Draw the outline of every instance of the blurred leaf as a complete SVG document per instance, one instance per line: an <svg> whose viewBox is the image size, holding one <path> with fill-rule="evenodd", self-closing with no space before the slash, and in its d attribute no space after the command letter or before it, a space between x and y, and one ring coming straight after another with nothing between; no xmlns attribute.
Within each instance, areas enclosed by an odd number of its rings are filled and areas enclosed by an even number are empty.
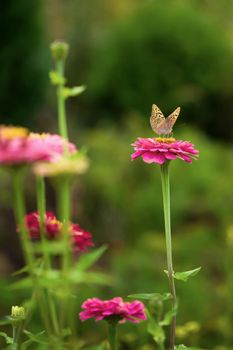
<svg viewBox="0 0 233 350"><path fill-rule="evenodd" d="M66 328L62 329L62 338L64 338L69 336L73 333L72 332L70 328Z"/></svg>
<svg viewBox="0 0 233 350"><path fill-rule="evenodd" d="M16 271L11 275L13 276L17 276L24 273L29 271L29 266L27 265L22 268ZM41 264L42 260L41 258L34 260L32 264L33 269L34 267L38 267Z"/></svg>
<svg viewBox="0 0 233 350"><path fill-rule="evenodd" d="M169 293L159 294L161 293L140 293L138 294L134 294L128 295L128 298L130 298L142 300L155 301L164 301L172 298L172 295Z"/></svg>
<svg viewBox="0 0 233 350"><path fill-rule="evenodd" d="M33 282L31 278L32 277L26 277L24 278L23 278L11 284L10 287L12 289L23 289L32 288L33 286Z"/></svg>
<svg viewBox="0 0 233 350"><path fill-rule="evenodd" d="M101 345L95 346L85 349L88 350L105 350L105 345L103 344Z"/></svg>
<svg viewBox="0 0 233 350"><path fill-rule="evenodd" d="M183 272L177 272L174 274L174 278L178 280L181 280L185 282L188 281L189 278L194 276L198 274L198 273L201 269L201 267L198 267L198 268L191 270Z"/></svg>
<svg viewBox="0 0 233 350"><path fill-rule="evenodd" d="M192 350L204 350L204 349L193 347L187 347L183 344L181 344L176 346L175 345L175 350L185 350L183 349Z"/></svg>
<svg viewBox="0 0 233 350"><path fill-rule="evenodd" d="M59 74L57 73L59 72L54 71L50 71L49 76L50 80L52 85L58 85L62 84L64 85L66 81L64 77Z"/></svg>
<svg viewBox="0 0 233 350"><path fill-rule="evenodd" d="M42 242L38 242L34 243L34 251L38 253L43 253L44 251L52 255L57 255L63 253L65 248L64 247L64 242L61 241L63 240L56 241L52 241L46 240L42 245Z"/></svg>
<svg viewBox="0 0 233 350"><path fill-rule="evenodd" d="M152 316L148 310L147 309L148 324L147 331L152 335L155 342L159 344L163 344L165 340L165 333L163 329L160 324L157 323Z"/></svg>
<svg viewBox="0 0 233 350"><path fill-rule="evenodd" d="M32 342L39 343L39 344L48 345L47 339L45 333L45 331L40 332L36 334L31 333L30 331L25 330L23 331Z"/></svg>
<svg viewBox="0 0 233 350"><path fill-rule="evenodd" d="M80 95L80 94L86 90L86 86L84 85L80 85L82 86L77 86L70 88L69 87L65 87L63 90L63 94L64 98L73 97Z"/></svg>
<svg viewBox="0 0 233 350"><path fill-rule="evenodd" d="M102 255L106 250L107 248L107 246L103 246L99 248L91 252L92 253L87 253L81 256L79 260L76 264L74 268L77 268L79 272L85 270L93 265Z"/></svg>
<svg viewBox="0 0 233 350"><path fill-rule="evenodd" d="M11 316L5 316L1 318L0 319L0 325L2 326L12 324L12 320Z"/></svg>
<svg viewBox="0 0 233 350"><path fill-rule="evenodd" d="M4 338L6 342L6 344L13 344L13 338L8 336L5 332L0 332L0 336Z"/></svg>
<svg viewBox="0 0 233 350"><path fill-rule="evenodd" d="M158 323L162 326L166 326L171 324L171 321L173 317L177 314L177 305L174 307L166 313L162 321L161 321Z"/></svg>
<svg viewBox="0 0 233 350"><path fill-rule="evenodd" d="M112 279L110 276L100 272L89 272L79 271L75 270L77 271L72 271L69 275L69 280L73 282L74 283L91 283L108 285L112 285Z"/></svg>

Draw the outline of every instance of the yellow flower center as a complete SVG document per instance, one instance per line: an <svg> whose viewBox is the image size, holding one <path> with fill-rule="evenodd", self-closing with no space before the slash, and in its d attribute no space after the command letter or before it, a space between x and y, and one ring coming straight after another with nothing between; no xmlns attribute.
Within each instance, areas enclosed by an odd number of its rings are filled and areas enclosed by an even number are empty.
<svg viewBox="0 0 233 350"><path fill-rule="evenodd" d="M10 127L4 126L0 126L0 137L6 139L13 139L18 137L19 138L25 138L28 136L29 132L30 131L26 128L22 127L14 127L8 126Z"/></svg>
<svg viewBox="0 0 233 350"><path fill-rule="evenodd" d="M165 138L159 137L154 139L158 142L168 143L172 143L176 141L175 138L170 138L172 137L169 138Z"/></svg>
<svg viewBox="0 0 233 350"><path fill-rule="evenodd" d="M43 139L48 137L48 133L41 133L43 134L35 133L31 132L30 135L30 137L39 139L39 138Z"/></svg>

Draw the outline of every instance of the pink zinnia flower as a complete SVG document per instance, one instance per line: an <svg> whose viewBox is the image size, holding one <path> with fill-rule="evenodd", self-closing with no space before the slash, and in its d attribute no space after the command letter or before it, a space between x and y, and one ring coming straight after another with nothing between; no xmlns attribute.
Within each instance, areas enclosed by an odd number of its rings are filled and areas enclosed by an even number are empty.
<svg viewBox="0 0 233 350"><path fill-rule="evenodd" d="M157 163L161 165L167 161L179 158L191 164L193 159L197 159L199 151L195 149L193 144L187 141L177 140L173 138L138 138L136 142L131 145L134 147L135 152L131 155L131 159L134 160L139 157L142 157L143 161L147 163Z"/></svg>
<svg viewBox="0 0 233 350"><path fill-rule="evenodd" d="M49 239L53 239L57 236L58 236L61 230L62 224L61 222L56 219L55 215L51 212L46 212L45 219L45 229L46 237ZM26 226L29 232L31 239L35 240L39 240L41 238L40 225L40 218L38 212L34 212L26 215L25 219L26 223Z"/></svg>
<svg viewBox="0 0 233 350"><path fill-rule="evenodd" d="M104 319L109 320L115 320L121 323L123 323L127 320L134 323L138 323L141 320L146 320L146 316L144 306L142 302L136 300L132 302L124 302L121 297L116 297L109 300L102 300L95 298L87 299L82 305L82 309L85 309L79 315L81 320L84 321L90 318L95 318L96 322Z"/></svg>
<svg viewBox="0 0 233 350"><path fill-rule="evenodd" d="M71 243L73 247L74 253L79 253L79 252L87 250L89 247L94 246L91 233L86 231L81 228L78 224L70 223L69 229L69 233L71 238ZM51 239L61 238L63 225L56 217L52 212L47 211L45 215L45 223L44 221L45 228L45 232L47 239ZM25 218L26 226L32 240L38 240L41 238L40 223L40 218L38 212L33 212L26 215Z"/></svg>
<svg viewBox="0 0 233 350"><path fill-rule="evenodd" d="M58 135L42 134L30 134L28 130L24 128L20 127L16 127L0 126L0 164L9 165L19 165L24 164L33 163L37 161L46 161L53 162L57 160L64 152L65 145L69 149L69 153L73 153L76 149L74 145L68 142Z"/></svg>
<svg viewBox="0 0 233 350"><path fill-rule="evenodd" d="M81 251L84 251L90 247L94 246L94 244L92 240L92 236L90 232L84 230L77 224L71 224L70 229L73 242L74 250L75 253L77 253Z"/></svg>

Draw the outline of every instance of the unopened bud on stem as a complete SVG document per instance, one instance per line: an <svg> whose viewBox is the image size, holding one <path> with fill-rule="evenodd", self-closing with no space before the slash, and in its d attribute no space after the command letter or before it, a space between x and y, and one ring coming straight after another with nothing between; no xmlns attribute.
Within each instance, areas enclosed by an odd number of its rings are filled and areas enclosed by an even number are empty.
<svg viewBox="0 0 233 350"><path fill-rule="evenodd" d="M55 41L50 45L50 47L52 55L55 60L65 60L68 54L69 48L69 44L63 41L57 41L59 40Z"/></svg>
<svg viewBox="0 0 233 350"><path fill-rule="evenodd" d="M11 316L16 319L21 318L19 319L24 319L25 317L25 311L24 307L14 306L12 306L11 311Z"/></svg>

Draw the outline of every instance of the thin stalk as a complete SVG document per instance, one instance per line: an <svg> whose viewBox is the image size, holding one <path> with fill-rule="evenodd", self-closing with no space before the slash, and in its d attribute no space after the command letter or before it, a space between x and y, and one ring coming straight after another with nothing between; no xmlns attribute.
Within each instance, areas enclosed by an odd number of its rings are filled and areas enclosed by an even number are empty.
<svg viewBox="0 0 233 350"><path fill-rule="evenodd" d="M166 246L167 260L168 275L170 291L172 296L172 304L174 309L176 306L176 294L174 278L173 274L174 272L173 268L172 253L172 246L171 225L170 202L170 193L169 170L169 163L165 162L161 167L162 192L163 198L164 219L165 227ZM170 345L169 350L174 350L175 344L176 317L175 314L172 319L170 330Z"/></svg>
<svg viewBox="0 0 233 350"><path fill-rule="evenodd" d="M40 221L40 227L41 239L43 251L44 260L45 264L45 268L49 268L51 267L49 254L46 248L46 235L45 224L46 208L45 189L45 185L44 178L39 176L36 179L37 200L37 205Z"/></svg>
<svg viewBox="0 0 233 350"><path fill-rule="evenodd" d="M26 213L25 209L24 192L23 179L24 181L24 174L22 169L15 169L13 173L13 187L14 197L15 213L16 219L22 238L22 245L26 263L28 266L30 275L33 280L35 291L40 309L42 318L44 322L48 336L52 339L52 334L50 325L48 321L48 317L47 315L48 309L45 297L43 292L39 285L38 281L34 273L33 268L33 264L34 260L29 234L28 234L24 218ZM53 344L53 341L50 342Z"/></svg>
<svg viewBox="0 0 233 350"><path fill-rule="evenodd" d="M17 224L19 228L19 230L21 234L21 238L25 260L31 274L33 277L33 256L31 244L29 235L28 234L25 222L25 214L24 189L23 183L24 177L24 173L22 169L15 169L13 173L13 185L14 205L15 215Z"/></svg>
<svg viewBox="0 0 233 350"><path fill-rule="evenodd" d="M46 206L45 185L44 178L42 177L37 177L36 179L37 195L37 203L40 220L40 227L41 237L43 252L45 263L45 269L50 269L51 267L50 257L48 252L46 248L46 230L45 226ZM56 335L60 336L59 324L58 322L56 308L54 301L51 295L49 289L45 295L45 298L47 295L47 300L49 311L49 312L54 330Z"/></svg>
<svg viewBox="0 0 233 350"><path fill-rule="evenodd" d="M12 334L13 340L13 344L16 349L17 345L17 329L16 325L13 325L12 328Z"/></svg>
<svg viewBox="0 0 233 350"><path fill-rule="evenodd" d="M63 80L64 76L64 61L62 60L57 60L56 63L56 68L57 72L61 78L62 78L60 83L57 88L57 101L58 117L59 131L61 136L67 140L68 140L68 132L66 119L65 100L63 92L64 84ZM68 150L65 150L65 154L66 152Z"/></svg>
<svg viewBox="0 0 233 350"><path fill-rule="evenodd" d="M59 217L63 224L62 232L64 245L63 262L63 272L65 273L69 267L71 262L71 246L69 230L70 212L70 181L69 177L64 177L61 185L58 189L58 193Z"/></svg>
<svg viewBox="0 0 233 350"><path fill-rule="evenodd" d="M109 322L108 330L109 340L110 350L117 350L118 346L117 348L117 324L115 323L111 323Z"/></svg>

